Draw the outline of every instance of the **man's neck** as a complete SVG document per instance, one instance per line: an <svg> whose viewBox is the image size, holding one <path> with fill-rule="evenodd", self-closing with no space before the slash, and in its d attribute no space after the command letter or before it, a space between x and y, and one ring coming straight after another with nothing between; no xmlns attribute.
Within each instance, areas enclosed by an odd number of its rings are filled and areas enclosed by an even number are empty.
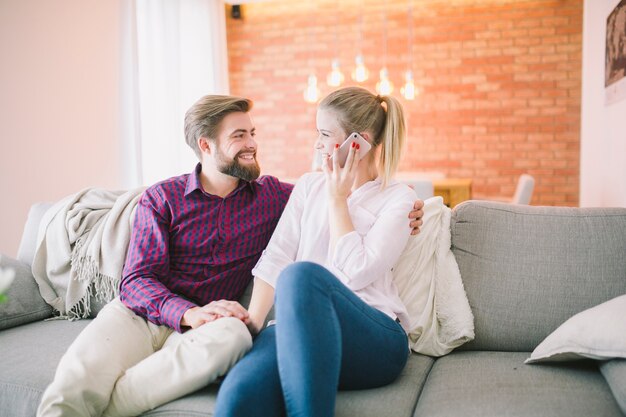
<svg viewBox="0 0 626 417"><path fill-rule="evenodd" d="M202 164L202 170L199 175L200 182L204 191L210 194L224 198L237 188L239 183L239 179L222 173L218 171L213 167Z"/></svg>

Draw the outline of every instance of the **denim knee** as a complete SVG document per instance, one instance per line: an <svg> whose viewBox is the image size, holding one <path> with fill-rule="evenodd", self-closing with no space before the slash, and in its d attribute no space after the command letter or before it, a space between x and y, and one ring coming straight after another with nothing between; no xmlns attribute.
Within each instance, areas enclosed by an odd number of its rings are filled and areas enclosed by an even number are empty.
<svg viewBox="0 0 626 417"><path fill-rule="evenodd" d="M318 264L310 262L297 262L290 265L283 270L279 276L276 286L276 303L286 300L295 301L298 299L305 301L310 296L315 294L315 290L326 286L325 277L333 275L327 269Z"/></svg>

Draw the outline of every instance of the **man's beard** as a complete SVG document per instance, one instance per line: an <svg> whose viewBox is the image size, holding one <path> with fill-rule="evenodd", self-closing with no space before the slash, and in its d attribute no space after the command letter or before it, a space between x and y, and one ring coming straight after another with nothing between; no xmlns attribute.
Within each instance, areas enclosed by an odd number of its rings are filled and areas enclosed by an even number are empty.
<svg viewBox="0 0 626 417"><path fill-rule="evenodd" d="M256 153L253 157L254 164L244 166L238 162L239 155L250 152L241 151L237 153L233 159L229 161L227 157L218 149L217 155L219 163L218 170L224 174L247 181L252 181L258 178L260 174L260 167L256 159Z"/></svg>

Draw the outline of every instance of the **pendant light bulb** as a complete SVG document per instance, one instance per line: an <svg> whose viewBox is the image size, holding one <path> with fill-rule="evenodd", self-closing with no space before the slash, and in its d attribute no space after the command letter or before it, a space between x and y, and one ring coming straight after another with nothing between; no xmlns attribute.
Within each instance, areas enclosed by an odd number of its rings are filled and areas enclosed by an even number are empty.
<svg viewBox="0 0 626 417"><path fill-rule="evenodd" d="M414 83L413 78L412 71L407 71L405 74L405 84L401 87L400 91L402 96L407 100L414 100L418 93Z"/></svg>
<svg viewBox="0 0 626 417"><path fill-rule="evenodd" d="M363 58L360 54L356 56L355 61L356 66L352 74L352 79L357 82L363 82L367 80L369 76L369 70L365 67Z"/></svg>
<svg viewBox="0 0 626 417"><path fill-rule="evenodd" d="M388 77L388 72L386 68L382 68L380 72L380 81L376 85L376 91L381 95L390 95L393 91L393 85Z"/></svg>
<svg viewBox="0 0 626 417"><path fill-rule="evenodd" d="M316 103L319 99L321 92L317 85L317 79L315 75L311 74L308 78L307 85L304 91L304 100L309 103Z"/></svg>
<svg viewBox="0 0 626 417"><path fill-rule="evenodd" d="M327 75L327 82L328 86L334 87L338 87L342 84L344 80L344 76L340 69L339 63L339 59L333 59L332 64L332 68L331 72Z"/></svg>

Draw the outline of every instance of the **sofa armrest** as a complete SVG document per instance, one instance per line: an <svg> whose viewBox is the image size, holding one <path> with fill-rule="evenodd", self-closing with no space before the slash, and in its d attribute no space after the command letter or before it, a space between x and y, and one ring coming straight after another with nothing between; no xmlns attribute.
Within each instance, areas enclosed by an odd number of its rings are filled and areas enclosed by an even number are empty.
<svg viewBox="0 0 626 417"><path fill-rule="evenodd" d="M39 226L42 218L45 213L53 204L48 202L40 202L32 205L29 211L18 250L17 257L18 260L28 265L32 265L33 260L36 248L36 244Z"/></svg>

